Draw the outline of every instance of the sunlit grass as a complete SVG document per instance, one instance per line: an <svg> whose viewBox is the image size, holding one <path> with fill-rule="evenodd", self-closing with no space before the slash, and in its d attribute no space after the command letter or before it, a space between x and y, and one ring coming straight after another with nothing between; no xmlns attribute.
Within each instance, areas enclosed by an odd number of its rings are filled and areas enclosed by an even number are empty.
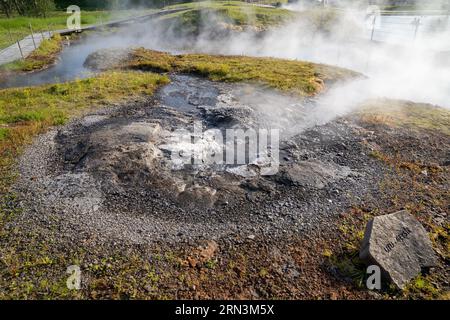
<svg viewBox="0 0 450 320"><path fill-rule="evenodd" d="M355 72L335 67L306 62L269 58L260 58L240 56L218 56L202 54L190 54L174 56L166 53L143 49L136 49L134 53L134 58L126 64L128 68L164 72L173 71L183 73L192 73L201 75L215 81L238 82L253 82L269 86L275 89L292 92L301 96L310 96L322 91L327 82L343 81L359 75Z"/></svg>
<svg viewBox="0 0 450 320"><path fill-rule="evenodd" d="M421 104L404 101L383 99L371 101L366 102L359 112L363 121L376 124L382 124L395 127L407 127L413 130L426 129L439 131L450 136L450 112L449 110L425 104Z"/></svg>

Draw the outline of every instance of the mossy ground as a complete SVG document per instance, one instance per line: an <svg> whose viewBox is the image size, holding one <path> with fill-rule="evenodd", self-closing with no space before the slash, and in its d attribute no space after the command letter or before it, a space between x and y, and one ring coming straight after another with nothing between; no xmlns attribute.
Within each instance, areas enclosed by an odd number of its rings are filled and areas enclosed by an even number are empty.
<svg viewBox="0 0 450 320"><path fill-rule="evenodd" d="M335 82L348 80L359 75L355 72L340 68L306 62L268 58L259 58L240 56L218 56L202 54L171 55L166 53L143 49L136 49L133 54L133 58L125 64L126 68L164 72L173 72L197 74L215 81L236 82L251 82L303 96L312 96L325 89L325 85Z"/></svg>

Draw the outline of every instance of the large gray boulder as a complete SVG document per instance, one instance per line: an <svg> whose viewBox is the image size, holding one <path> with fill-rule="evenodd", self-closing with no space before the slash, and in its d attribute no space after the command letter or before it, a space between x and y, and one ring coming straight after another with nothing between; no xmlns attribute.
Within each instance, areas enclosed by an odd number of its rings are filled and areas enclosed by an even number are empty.
<svg viewBox="0 0 450 320"><path fill-rule="evenodd" d="M408 212L405 210L390 214L376 217L370 221L367 225L363 242L360 251L360 258L370 264L379 266L386 278L400 288L403 288L409 281L415 277L425 268L436 266L437 260L430 240L426 231L420 223Z"/></svg>

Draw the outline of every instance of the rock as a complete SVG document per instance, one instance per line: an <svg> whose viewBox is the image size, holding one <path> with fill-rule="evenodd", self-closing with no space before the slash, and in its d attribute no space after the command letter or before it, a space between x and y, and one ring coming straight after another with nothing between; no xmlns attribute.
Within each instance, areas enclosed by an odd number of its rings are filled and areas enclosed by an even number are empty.
<svg viewBox="0 0 450 320"><path fill-rule="evenodd" d="M425 268L436 266L437 260L427 233L421 224L410 214L405 210L390 214L376 217L370 221L367 225L363 242L360 251L360 258L370 264L375 264L380 266L384 277L402 289L406 283L415 277Z"/></svg>
<svg viewBox="0 0 450 320"><path fill-rule="evenodd" d="M88 56L85 61L83 65L87 68L97 71L103 71L115 68L119 66L130 57L130 49L122 48L111 48L107 49L103 49L93 53Z"/></svg>
<svg viewBox="0 0 450 320"><path fill-rule="evenodd" d="M325 163L318 161L300 161L297 163L288 165L282 168L276 177L279 183L290 185L295 185L319 189L323 189L327 184L344 178L350 175L352 172L350 168L332 163Z"/></svg>
<svg viewBox="0 0 450 320"><path fill-rule="evenodd" d="M207 242L206 246L198 248L200 249L200 257L201 257L203 262L205 262L211 259L219 248L218 244L214 241L212 240Z"/></svg>

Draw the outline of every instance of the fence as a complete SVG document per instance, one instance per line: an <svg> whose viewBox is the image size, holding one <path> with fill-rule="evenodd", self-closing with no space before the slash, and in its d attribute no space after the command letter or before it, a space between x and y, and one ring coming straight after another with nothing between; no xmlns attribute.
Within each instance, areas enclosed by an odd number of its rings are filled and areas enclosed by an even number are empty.
<svg viewBox="0 0 450 320"><path fill-rule="evenodd" d="M30 53L38 48L42 40L50 38L55 32L59 32L66 27L61 22L56 25L50 22L44 20L35 25L29 23L25 26L14 28L3 28L5 31L0 38L0 64L5 63L19 59L25 59ZM103 25L104 22L99 15L93 25Z"/></svg>
<svg viewBox="0 0 450 320"><path fill-rule="evenodd" d="M413 15L381 15L381 16L372 16L371 27L368 31L367 36L371 41L388 42L399 44L407 44L413 42L418 38L436 32L441 32L450 31L450 19L448 15L421 16Z"/></svg>

